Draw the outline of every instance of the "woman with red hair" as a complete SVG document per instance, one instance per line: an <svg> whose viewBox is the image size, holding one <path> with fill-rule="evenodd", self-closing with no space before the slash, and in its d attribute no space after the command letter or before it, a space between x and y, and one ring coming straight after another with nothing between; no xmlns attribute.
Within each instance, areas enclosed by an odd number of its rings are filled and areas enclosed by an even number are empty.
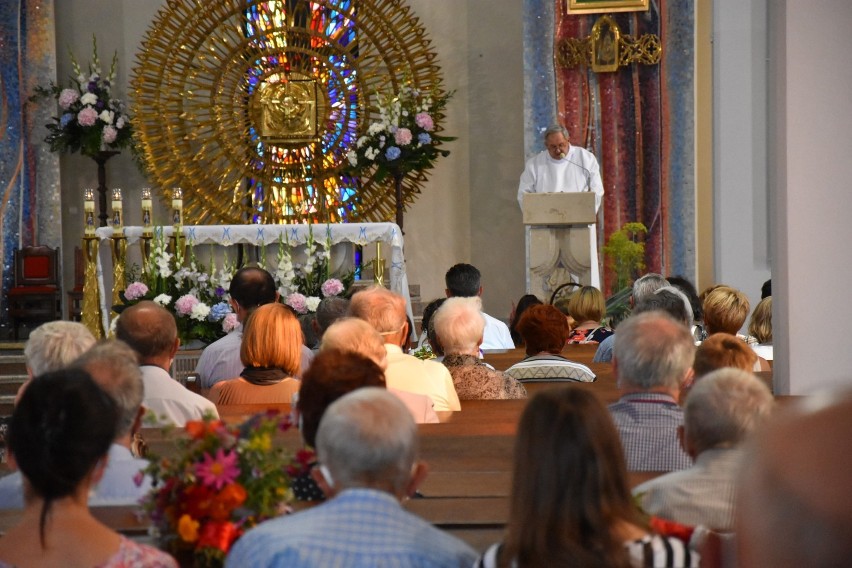
<svg viewBox="0 0 852 568"><path fill-rule="evenodd" d="M569 334L569 326L566 318L556 307L547 304L533 306L526 310L518 323L517 328L523 339L527 357L504 372L519 381L571 381L590 382L595 380L595 374L586 366L569 360L560 354Z"/></svg>

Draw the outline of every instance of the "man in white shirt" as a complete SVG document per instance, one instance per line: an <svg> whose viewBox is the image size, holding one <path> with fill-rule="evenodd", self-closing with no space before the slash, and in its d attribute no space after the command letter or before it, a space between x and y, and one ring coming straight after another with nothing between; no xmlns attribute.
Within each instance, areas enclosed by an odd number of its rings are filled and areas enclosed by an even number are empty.
<svg viewBox="0 0 852 568"><path fill-rule="evenodd" d="M172 424L182 427L187 421L201 419L206 413L218 417L216 406L209 400L188 390L170 376L169 370L180 345L175 320L171 313L161 306L151 301L143 301L124 310L118 319L116 325L116 337L125 342L139 355L145 393L144 405L153 416L155 423L162 425Z"/></svg>
<svg viewBox="0 0 852 568"><path fill-rule="evenodd" d="M148 466L148 460L134 457L131 452L132 437L139 429L143 412L143 384L135 352L121 341L106 341L96 345L83 354L80 358L72 362L70 366L86 370L98 385L116 402L119 412L115 438L109 450L107 464L102 477L98 483L92 486L88 499L89 506L135 505L150 491L151 479L140 472ZM0 479L0 509L23 508L23 484L20 472L15 472Z"/></svg>
<svg viewBox="0 0 852 568"><path fill-rule="evenodd" d="M766 384L748 371L724 367L697 380L686 401L684 412L684 424L679 431L679 437L686 452L695 460L692 466L682 471L672 472L639 485L632 491L639 499L646 513L691 526L703 525L715 530L728 532L734 530L734 506L736 485L740 477L743 456L742 443L769 415L774 406L774 399Z"/></svg>
<svg viewBox="0 0 852 568"><path fill-rule="evenodd" d="M529 193L593 192L595 196L595 211L599 211L604 191L598 162L592 153L578 146L571 145L568 131L560 125L553 125L544 131L544 143L546 150L535 155L527 161L519 182L518 203L523 206L523 195ZM595 225L590 225L591 285L600 288L597 247L597 238Z"/></svg>
<svg viewBox="0 0 852 568"><path fill-rule="evenodd" d="M387 354L386 385L390 388L426 395L433 401L435 411L459 411L461 407L450 373L444 365L433 361L421 360L411 355L404 353L401 346L407 341L409 333L405 300L402 296L379 286L360 291L353 296L349 308L349 315L364 320L380 333L384 341Z"/></svg>
<svg viewBox="0 0 852 568"><path fill-rule="evenodd" d="M478 297L482 295L481 274L477 268L469 264L459 263L450 268L445 275L446 297ZM502 349L514 349L514 343L507 325L503 322L487 314L482 312L486 322L481 346L481 350Z"/></svg>

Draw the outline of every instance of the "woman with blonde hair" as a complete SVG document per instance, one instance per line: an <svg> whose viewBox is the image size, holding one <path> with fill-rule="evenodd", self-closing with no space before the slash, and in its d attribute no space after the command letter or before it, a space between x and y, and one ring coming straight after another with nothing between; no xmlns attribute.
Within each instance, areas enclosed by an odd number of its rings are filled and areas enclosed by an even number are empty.
<svg viewBox="0 0 852 568"><path fill-rule="evenodd" d="M653 534L646 525L631 496L621 442L609 412L593 393L576 387L542 391L532 398L524 410L517 431L509 520L504 541L489 548L476 565L482 568L560 566L588 566L622 568L677 566L685 567L698 566L699 558L682 541Z"/></svg>
<svg viewBox="0 0 852 568"><path fill-rule="evenodd" d="M278 403L289 403L293 394L299 391L299 381L294 378L300 372L302 337L302 330L298 319L290 308L276 302L258 307L245 324L240 351L241 360L245 367L239 377L215 383L208 396L217 406L239 404Z"/></svg>
<svg viewBox="0 0 852 568"><path fill-rule="evenodd" d="M571 331L566 342L568 344L578 344L599 343L614 333L612 329L602 325L601 321L606 314L605 300L600 290L591 286L583 286L569 298L568 310L572 319L576 322Z"/></svg>
<svg viewBox="0 0 852 568"><path fill-rule="evenodd" d="M751 346L757 355L768 361L773 360L774 354L772 340L772 298L769 296L760 301L752 314L748 329L750 335L757 340L757 344Z"/></svg>
<svg viewBox="0 0 852 568"><path fill-rule="evenodd" d="M723 285L716 287L706 294L702 302L702 309L704 316L704 323L708 336L717 333L727 333L733 335L737 335L740 329L745 322L750 310L749 300L745 294L735 288ZM740 336L742 340L746 338Z"/></svg>

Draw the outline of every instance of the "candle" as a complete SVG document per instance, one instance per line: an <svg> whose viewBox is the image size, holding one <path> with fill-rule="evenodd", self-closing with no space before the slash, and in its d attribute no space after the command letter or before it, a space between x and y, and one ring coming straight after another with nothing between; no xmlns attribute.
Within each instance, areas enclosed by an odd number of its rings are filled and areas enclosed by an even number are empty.
<svg viewBox="0 0 852 568"><path fill-rule="evenodd" d="M123 223L122 200L121 188L114 188L112 192L112 222L114 234L123 234Z"/></svg>
<svg viewBox="0 0 852 568"><path fill-rule="evenodd" d="M179 187L173 189L172 202L172 217L173 225L177 228L183 225L183 206L182 191Z"/></svg>
<svg viewBox="0 0 852 568"><path fill-rule="evenodd" d="M143 234L151 234L152 230L151 220L152 222L152 201L150 188L143 188L141 200L142 218Z"/></svg>
<svg viewBox="0 0 852 568"><path fill-rule="evenodd" d="M95 209L94 194L94 190L90 188L86 188L84 191L84 234L87 236L91 236L95 234L95 226L94 215Z"/></svg>

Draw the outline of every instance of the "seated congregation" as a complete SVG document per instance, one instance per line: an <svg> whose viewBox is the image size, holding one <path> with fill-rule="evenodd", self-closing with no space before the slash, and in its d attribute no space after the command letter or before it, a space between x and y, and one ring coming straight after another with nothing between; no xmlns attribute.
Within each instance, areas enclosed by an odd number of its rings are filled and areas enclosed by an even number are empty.
<svg viewBox="0 0 852 568"><path fill-rule="evenodd" d="M173 566L175 561L160 551L136 544L99 521L88 507L134 505L151 489L142 439L206 417L232 420L242 408L287 410L298 416L300 443L316 454L293 482L297 512L270 519L245 532L231 547L226 566L720 566L731 539L742 566L832 566L849 559L849 492L844 461L829 441L852 431L852 396L843 393L824 405L787 405L778 411L764 370L771 359L771 323L763 301L752 317L751 337L737 336L750 311L744 295L731 287L716 287L699 298L692 286L647 274L633 284L630 317L609 328L599 291L582 286L563 307L569 314L533 298L519 302L510 319L516 343L507 325L482 312L480 273L470 265L456 265L447 272L447 298L426 311L419 349L411 350L411 332L403 297L378 286L357 291L350 300L327 298L317 308L316 350L306 347L297 315L279 301L271 275L259 268L243 268L233 277L228 294L241 326L205 349L198 363L201 393L191 392L168 374L180 343L173 315L153 302L139 302L118 317L115 338L97 343L80 323L48 323L33 331L25 350L31 380L21 390L8 435L9 474L0 479L0 509L24 509L0 543L0 566L43 564ZM464 532L460 518L472 503L495 503L496 532ZM422 513L439 494L449 496L449 512L440 518ZM796 536L806 529L814 546L798 547ZM480 460L472 473L464 462L467 458ZM480 509L471 524L487 524Z"/></svg>

